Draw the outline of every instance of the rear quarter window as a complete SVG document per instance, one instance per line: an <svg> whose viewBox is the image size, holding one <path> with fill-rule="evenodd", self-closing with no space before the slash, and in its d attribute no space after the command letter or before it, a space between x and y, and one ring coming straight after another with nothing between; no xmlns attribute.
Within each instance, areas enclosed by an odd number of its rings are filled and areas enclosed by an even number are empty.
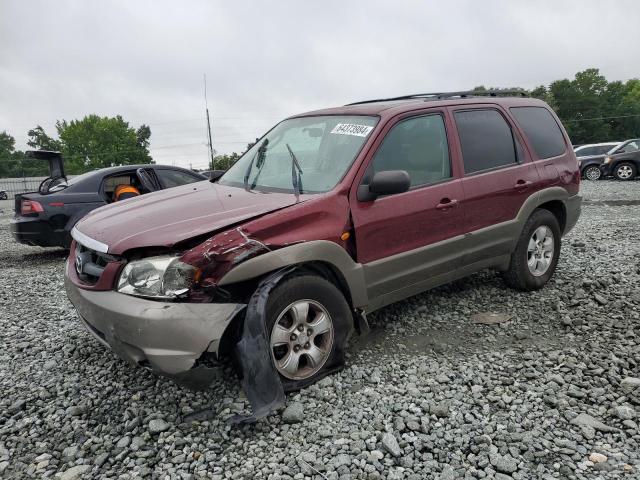
<svg viewBox="0 0 640 480"><path fill-rule="evenodd" d="M566 151L566 144L561 130L551 113L545 107L511 107L510 111L528 138L536 153L540 159L544 159L561 155ZM587 153L579 152L581 156Z"/></svg>

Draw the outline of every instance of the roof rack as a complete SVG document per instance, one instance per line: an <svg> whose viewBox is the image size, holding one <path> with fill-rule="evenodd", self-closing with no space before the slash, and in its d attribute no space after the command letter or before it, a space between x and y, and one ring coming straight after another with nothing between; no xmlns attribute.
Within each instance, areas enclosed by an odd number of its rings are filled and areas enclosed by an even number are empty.
<svg viewBox="0 0 640 480"><path fill-rule="evenodd" d="M453 98L453 97L466 98L482 96L496 97L501 96L512 96L529 97L526 92L519 90L473 90L471 91L443 92L433 93L425 93L408 95L388 98L360 101L347 104L346 106L358 105L362 104L382 102L417 99L432 100L439 100Z"/></svg>

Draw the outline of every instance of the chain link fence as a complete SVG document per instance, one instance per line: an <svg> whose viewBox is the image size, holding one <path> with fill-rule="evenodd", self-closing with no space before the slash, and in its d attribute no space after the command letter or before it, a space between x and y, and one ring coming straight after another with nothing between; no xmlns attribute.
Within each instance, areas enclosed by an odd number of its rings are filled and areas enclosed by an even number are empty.
<svg viewBox="0 0 640 480"><path fill-rule="evenodd" d="M17 194L37 191L41 182L47 178L45 175L41 177L33 177L11 178L0 178L0 191L6 191L8 199L12 199Z"/></svg>

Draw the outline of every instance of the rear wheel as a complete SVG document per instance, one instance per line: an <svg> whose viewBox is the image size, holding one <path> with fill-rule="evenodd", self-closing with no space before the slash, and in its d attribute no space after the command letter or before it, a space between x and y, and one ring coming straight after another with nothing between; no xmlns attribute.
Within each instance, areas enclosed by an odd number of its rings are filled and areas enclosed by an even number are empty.
<svg viewBox="0 0 640 480"><path fill-rule="evenodd" d="M542 288L549 280L555 271L561 247L561 231L556 217L548 210L536 209L526 222L512 256L508 270L503 273L503 279L508 286L521 290L528 291Z"/></svg>
<svg viewBox="0 0 640 480"><path fill-rule="evenodd" d="M602 173L599 167L595 165L591 165L591 166L586 167L583 172L583 174L584 178L588 180L595 181L601 178L602 174Z"/></svg>
<svg viewBox="0 0 640 480"><path fill-rule="evenodd" d="M302 275L285 279L271 294L267 303L267 330L272 360L282 380L286 390L294 390L312 383L323 376L324 372L341 360L353 323L351 312L343 295L334 285L325 279L314 275Z"/></svg>
<svg viewBox="0 0 640 480"><path fill-rule="evenodd" d="M632 180L636 175L637 171L636 167L633 163L627 162L623 162L619 164L614 168L614 175L616 179L624 181Z"/></svg>

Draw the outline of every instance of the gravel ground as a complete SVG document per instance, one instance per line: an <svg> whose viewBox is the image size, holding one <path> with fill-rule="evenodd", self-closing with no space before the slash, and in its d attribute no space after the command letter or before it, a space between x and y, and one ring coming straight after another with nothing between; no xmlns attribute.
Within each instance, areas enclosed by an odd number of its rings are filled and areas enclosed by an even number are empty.
<svg viewBox="0 0 640 480"><path fill-rule="evenodd" d="M372 334L352 344L346 369L288 398L287 410L251 426L231 429L225 421L232 413L247 411L248 403L231 373L206 392L193 393L124 362L95 342L80 326L63 292L64 251L30 248L13 243L7 228L9 210L0 220L0 291L2 346L0 353L0 478L313 478L317 479L596 478L640 478L640 292L637 287L640 276L640 182L624 183L601 181L582 184L586 202L579 225L565 239L556 278L541 292L523 293L506 289L496 273L483 272L384 309L371 316ZM511 317L506 323L486 325L472 323L471 315L490 311Z"/></svg>

